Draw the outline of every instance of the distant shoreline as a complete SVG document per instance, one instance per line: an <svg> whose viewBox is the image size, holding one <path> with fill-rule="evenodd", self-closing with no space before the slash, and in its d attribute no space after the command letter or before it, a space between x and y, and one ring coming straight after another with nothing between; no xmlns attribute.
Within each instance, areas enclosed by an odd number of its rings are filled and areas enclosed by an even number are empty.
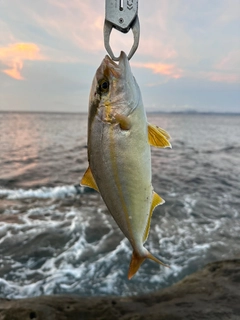
<svg viewBox="0 0 240 320"><path fill-rule="evenodd" d="M189 111L174 111L170 112L164 111L147 111L145 112L149 115L156 114L178 115L222 115L239 116L240 112L209 112ZM4 113L15 114L54 114L73 115L86 115L88 114L87 110L86 112L71 112L51 111L16 111L0 110L0 114L6 114Z"/></svg>

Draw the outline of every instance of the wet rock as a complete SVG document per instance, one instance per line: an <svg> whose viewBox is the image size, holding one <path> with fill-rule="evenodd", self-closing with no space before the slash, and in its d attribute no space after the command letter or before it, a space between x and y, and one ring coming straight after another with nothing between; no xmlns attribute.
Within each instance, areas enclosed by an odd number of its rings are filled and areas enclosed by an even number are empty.
<svg viewBox="0 0 240 320"><path fill-rule="evenodd" d="M17 300L12 300L0 299L0 320L27 320L31 319L42 320L65 320L92 319L96 320L100 319L111 320L142 320L146 319L157 320L229 320L240 320L240 259L216 262L207 265L204 269L189 276L173 286L154 293L143 296L127 297L83 297L62 295L60 296L45 296L33 298Z"/></svg>

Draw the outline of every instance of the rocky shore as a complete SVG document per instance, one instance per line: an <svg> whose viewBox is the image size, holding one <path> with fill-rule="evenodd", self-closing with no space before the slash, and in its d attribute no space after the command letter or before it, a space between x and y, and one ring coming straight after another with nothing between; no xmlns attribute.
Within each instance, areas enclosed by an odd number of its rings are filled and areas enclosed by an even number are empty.
<svg viewBox="0 0 240 320"><path fill-rule="evenodd" d="M170 287L154 293L143 296L127 297L109 297L89 298L74 296L46 296L17 300L0 299L0 320L27 320L31 319L40 320L86 320L90 319L99 320L144 320L144 319L157 320L240 320L240 259L210 263L204 269L188 276L178 283Z"/></svg>

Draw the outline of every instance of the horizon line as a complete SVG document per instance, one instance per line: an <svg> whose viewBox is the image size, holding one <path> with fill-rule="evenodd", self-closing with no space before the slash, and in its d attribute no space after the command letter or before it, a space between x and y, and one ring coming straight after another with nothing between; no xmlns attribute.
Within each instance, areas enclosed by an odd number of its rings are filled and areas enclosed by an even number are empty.
<svg viewBox="0 0 240 320"><path fill-rule="evenodd" d="M155 113L162 114L188 114L193 115L206 114L211 115L209 114L224 115L240 115L240 111L238 112L231 112L211 111L197 111L193 110L185 111L147 111L146 109L146 113L149 114L157 114ZM67 111L68 112L62 111L39 111L15 110L0 110L0 113L12 113L17 114L15 113L42 114L70 114L68 115L75 114L80 114L78 115L84 114L88 114L88 112L87 111L83 111L75 112L76 111L71 112Z"/></svg>

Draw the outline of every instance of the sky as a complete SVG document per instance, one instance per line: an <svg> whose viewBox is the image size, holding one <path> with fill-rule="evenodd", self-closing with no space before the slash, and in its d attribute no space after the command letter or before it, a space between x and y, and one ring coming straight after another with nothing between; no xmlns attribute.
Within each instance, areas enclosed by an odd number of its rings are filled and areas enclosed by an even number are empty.
<svg viewBox="0 0 240 320"><path fill-rule="evenodd" d="M140 87L146 110L169 112L194 110L200 112L240 112L240 0L139 0L139 9L138 13L141 27L139 48L130 62L133 73ZM90 88L94 74L106 54L103 41L103 28L105 12L105 0L43 0L39 1L27 0L0 0L0 111L87 112ZM126 34L113 30L111 37L111 45L116 56L121 50L129 52L133 41L132 31Z"/></svg>

